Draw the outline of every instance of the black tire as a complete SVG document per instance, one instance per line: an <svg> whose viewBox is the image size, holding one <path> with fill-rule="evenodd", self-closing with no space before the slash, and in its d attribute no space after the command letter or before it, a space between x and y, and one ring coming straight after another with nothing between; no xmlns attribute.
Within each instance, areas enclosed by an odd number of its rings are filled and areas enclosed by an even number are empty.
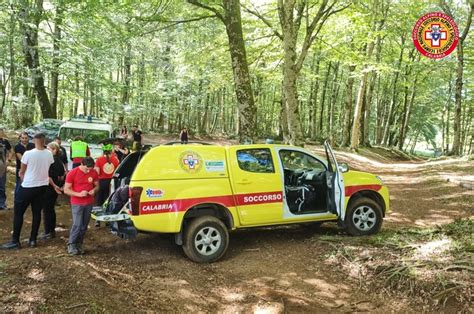
<svg viewBox="0 0 474 314"><path fill-rule="evenodd" d="M229 236L227 228L222 221L212 216L204 216L193 219L189 224L184 231L184 238L183 249L186 256L196 263L211 263L220 259L225 253L227 249L229 241ZM208 242L198 244L200 240ZM206 240L202 236L210 236Z"/></svg>
<svg viewBox="0 0 474 314"><path fill-rule="evenodd" d="M373 200L365 197L362 197L349 202L348 208L345 219L346 231L351 235L357 236L364 235L370 235L379 232L382 225L383 218L381 206Z"/></svg>

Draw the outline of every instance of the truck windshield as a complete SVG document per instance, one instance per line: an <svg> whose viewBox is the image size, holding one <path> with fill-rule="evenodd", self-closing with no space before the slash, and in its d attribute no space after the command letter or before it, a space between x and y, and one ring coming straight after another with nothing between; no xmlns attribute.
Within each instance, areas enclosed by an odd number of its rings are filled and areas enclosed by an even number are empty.
<svg viewBox="0 0 474 314"><path fill-rule="evenodd" d="M74 140L78 136L82 136L85 142L91 144L98 144L102 140L110 137L110 133L108 131L102 130L83 129L65 128L61 128L59 135L62 140L65 141L70 140Z"/></svg>

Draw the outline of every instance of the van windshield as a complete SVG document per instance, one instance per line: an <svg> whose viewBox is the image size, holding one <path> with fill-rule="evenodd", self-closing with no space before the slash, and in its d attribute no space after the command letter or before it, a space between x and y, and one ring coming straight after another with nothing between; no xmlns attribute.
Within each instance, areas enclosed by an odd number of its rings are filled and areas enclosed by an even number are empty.
<svg viewBox="0 0 474 314"><path fill-rule="evenodd" d="M60 138L64 141L70 140L74 140L78 136L83 137L84 141L89 144L98 144L100 141L110 137L109 131L101 130L84 129L66 128L61 128L59 134Z"/></svg>

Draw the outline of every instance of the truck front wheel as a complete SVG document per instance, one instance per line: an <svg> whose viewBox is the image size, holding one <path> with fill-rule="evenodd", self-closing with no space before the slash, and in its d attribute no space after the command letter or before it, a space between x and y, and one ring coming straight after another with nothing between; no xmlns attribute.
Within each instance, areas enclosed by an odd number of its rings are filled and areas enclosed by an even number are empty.
<svg viewBox="0 0 474 314"><path fill-rule="evenodd" d="M345 223L347 232L351 235L368 235L377 233L380 229L382 224L383 217L382 212L380 205L373 200L366 197L362 197L353 201L349 203L348 210L346 213Z"/></svg>
<svg viewBox="0 0 474 314"><path fill-rule="evenodd" d="M199 263L210 263L219 260L225 253L227 249L229 241L229 236L228 231L224 223L215 217L211 216L203 216L192 220L184 231L184 238L183 249L185 254L193 261Z"/></svg>

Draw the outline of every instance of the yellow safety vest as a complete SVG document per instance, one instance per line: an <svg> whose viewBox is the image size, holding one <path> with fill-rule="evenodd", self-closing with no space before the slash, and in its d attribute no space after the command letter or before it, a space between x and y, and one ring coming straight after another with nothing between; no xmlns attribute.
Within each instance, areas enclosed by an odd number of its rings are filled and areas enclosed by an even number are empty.
<svg viewBox="0 0 474 314"><path fill-rule="evenodd" d="M87 143L80 141L74 141L71 143L71 147L72 153L71 158L82 158L86 157L87 147L88 147Z"/></svg>

